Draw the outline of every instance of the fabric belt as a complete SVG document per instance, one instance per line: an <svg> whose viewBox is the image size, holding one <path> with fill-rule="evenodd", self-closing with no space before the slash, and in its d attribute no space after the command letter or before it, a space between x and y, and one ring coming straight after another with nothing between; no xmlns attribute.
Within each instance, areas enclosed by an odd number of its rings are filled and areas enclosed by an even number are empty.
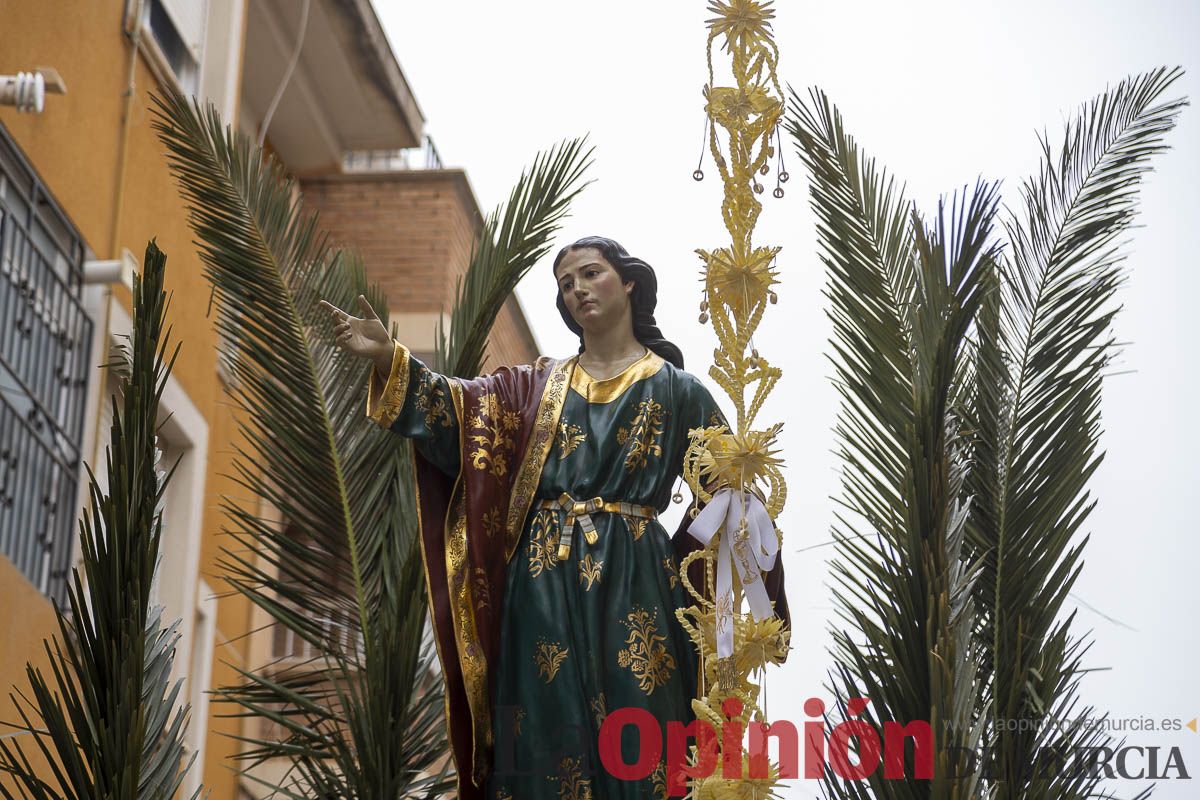
<svg viewBox="0 0 1200 800"><path fill-rule="evenodd" d="M565 492L557 499L542 499L536 504L535 508L562 511L566 514L557 554L558 561L565 560L569 555L575 524L577 520L588 544L594 545L598 538L591 514L603 512L620 514L629 517L652 519L658 517L655 507L624 502L606 501L599 496L585 501L577 501Z"/></svg>

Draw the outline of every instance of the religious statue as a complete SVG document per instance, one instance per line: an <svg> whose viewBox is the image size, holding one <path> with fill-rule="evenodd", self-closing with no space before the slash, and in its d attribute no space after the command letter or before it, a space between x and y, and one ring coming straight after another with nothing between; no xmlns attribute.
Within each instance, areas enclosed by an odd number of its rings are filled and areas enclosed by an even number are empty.
<svg viewBox="0 0 1200 800"><path fill-rule="evenodd" d="M327 303L339 347L373 362L366 413L378 425L413 440L422 552L434 630L447 694L447 720L462 798L642 798L667 796L664 764L642 781L619 780L602 767L597 745L605 715L620 707L648 710L664 728L669 721L690 722L700 677L697 651L675 614L690 603L678 570L684 557L703 546L686 531L693 514L670 537L656 517L667 508L694 430L726 423L706 386L683 369L682 352L663 337L654 320L658 284L653 269L610 239L589 236L562 249L553 262L559 312L581 341L578 356L501 369L467 381L436 374L390 336L363 296L358 318ZM789 622L781 564L778 560L764 579L776 615ZM628 730L620 741L624 764L637 761L638 737ZM703 564L698 562L691 584L704 587Z"/></svg>

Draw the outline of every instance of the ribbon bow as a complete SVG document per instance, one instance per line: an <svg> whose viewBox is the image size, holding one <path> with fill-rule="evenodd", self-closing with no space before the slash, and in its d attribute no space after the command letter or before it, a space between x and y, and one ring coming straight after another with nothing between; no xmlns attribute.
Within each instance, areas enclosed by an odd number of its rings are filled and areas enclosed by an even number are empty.
<svg viewBox="0 0 1200 800"><path fill-rule="evenodd" d="M718 533L723 531L719 544L716 580L716 629L718 658L727 658L733 654L733 590L731 562L735 563L751 612L756 620L760 621L773 616L773 609L761 575L773 569L778 553L778 540L772 520L761 500L755 494L726 488L718 491L688 527L688 532L708 548Z"/></svg>
<svg viewBox="0 0 1200 800"><path fill-rule="evenodd" d="M596 497L586 501L577 501L564 491L558 500L558 505L566 514L557 555L558 561L564 561L568 558L573 537L574 526L577 519L584 533L584 537L589 545L594 545L598 538L593 520L589 514L602 510L604 506L603 498Z"/></svg>

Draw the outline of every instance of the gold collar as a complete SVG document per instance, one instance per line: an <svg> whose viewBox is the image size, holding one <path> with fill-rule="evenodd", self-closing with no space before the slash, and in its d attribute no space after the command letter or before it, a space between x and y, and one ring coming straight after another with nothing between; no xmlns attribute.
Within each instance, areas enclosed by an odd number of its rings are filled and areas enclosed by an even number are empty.
<svg viewBox="0 0 1200 800"><path fill-rule="evenodd" d="M647 353L613 377L602 380L594 379L578 362L578 356L574 357L574 367L572 371L571 388L591 403L608 403L618 398L634 383L654 375L662 368L665 362L662 358L651 350L647 349Z"/></svg>

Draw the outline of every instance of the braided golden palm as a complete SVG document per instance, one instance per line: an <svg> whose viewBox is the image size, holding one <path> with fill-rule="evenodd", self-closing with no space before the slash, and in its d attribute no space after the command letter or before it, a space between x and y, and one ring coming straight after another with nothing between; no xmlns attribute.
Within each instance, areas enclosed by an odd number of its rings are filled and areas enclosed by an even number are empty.
<svg viewBox="0 0 1200 800"><path fill-rule="evenodd" d="M753 346L752 338L768 305L776 302L774 262L780 247L755 246L751 237L762 207L756 195L764 192L759 177L769 173L768 159L776 153L771 144L784 106L776 72L778 52L771 33L772 3L749 0L714 1L709 4L708 81L705 90L709 148L723 182L722 216L731 243L713 250L696 250L703 262L705 289L699 321L712 323L719 342L709 374L730 397L736 410L736 429L717 426L693 430L683 475L698 498L707 503L716 489L727 487L759 495L774 521L783 507L787 492L777 445L780 423L760 430L752 428L762 404L781 376L781 370L771 365ZM729 599L708 600L687 578L686 564L700 558L706 561L707 598L716 598L713 577L718 542L689 556L680 575L698 605L677 613L701 654L704 665L701 698L692 702L697 717L718 728L728 719L721 711L721 701L734 696L744 704L739 721L766 720L759 704L761 687L751 678L768 664L781 662L787 646L787 633L777 617L759 621L741 612L742 588L735 578L732 610L734 651L732 657L718 658L716 643L718 605ZM723 778L719 750L712 776L694 779L689 797L715 800L776 797L778 768L771 763L765 777L753 778L746 758L741 778ZM731 61L733 86L714 86L713 47L719 39ZM726 132L726 153L722 151L717 125Z"/></svg>

